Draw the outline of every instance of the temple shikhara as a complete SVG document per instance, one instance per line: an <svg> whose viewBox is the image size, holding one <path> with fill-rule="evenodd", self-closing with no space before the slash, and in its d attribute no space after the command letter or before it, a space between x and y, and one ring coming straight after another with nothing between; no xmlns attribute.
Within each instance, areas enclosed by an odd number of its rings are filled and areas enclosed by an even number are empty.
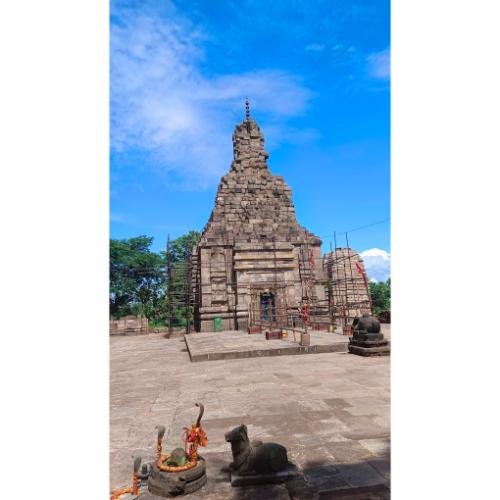
<svg viewBox="0 0 500 500"><path fill-rule="evenodd" d="M270 173L267 163L269 155L265 150L263 132L250 114L247 100L245 121L236 126L232 137L234 157L229 171L220 181L213 210L192 257L195 327L197 331L213 331L215 319L222 330L243 330L259 324L284 326L298 317L301 304L307 303L310 313L317 323L327 327L330 322L331 303L334 299L326 284L327 274L333 272L321 255L321 239L298 223L293 203L291 190L282 177Z"/></svg>
<svg viewBox="0 0 500 500"><path fill-rule="evenodd" d="M331 321L335 318L342 318L344 323L349 322L353 319L360 316L364 313L368 312L372 309L365 268L361 256L350 248L336 248L335 250L326 254L323 259L329 297L329 308Z"/></svg>

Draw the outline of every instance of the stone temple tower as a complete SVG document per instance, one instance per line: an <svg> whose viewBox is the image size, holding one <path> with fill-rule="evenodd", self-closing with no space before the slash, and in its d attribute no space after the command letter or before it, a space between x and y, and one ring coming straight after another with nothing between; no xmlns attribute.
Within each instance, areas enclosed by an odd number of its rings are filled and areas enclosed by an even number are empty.
<svg viewBox="0 0 500 500"><path fill-rule="evenodd" d="M193 285L195 293L195 326L198 331L214 331L214 325L220 325L225 330L245 330L255 324L279 326L290 320L290 316L298 311L298 306L305 295L311 306L325 301L324 281L319 238L298 224L293 203L291 190L282 177L270 174L267 163L268 155L264 148L264 137L256 121L251 118L247 100L246 119L236 126L232 137L234 156L230 170L220 181L213 210L199 242L193 253Z"/></svg>
<svg viewBox="0 0 500 500"><path fill-rule="evenodd" d="M328 288L330 305L333 317L344 326L351 324L353 319L360 316L364 313L372 313L371 301L369 294L368 280L363 261L360 255L350 248L338 248L333 252L328 253L323 256L325 274L329 284Z"/></svg>

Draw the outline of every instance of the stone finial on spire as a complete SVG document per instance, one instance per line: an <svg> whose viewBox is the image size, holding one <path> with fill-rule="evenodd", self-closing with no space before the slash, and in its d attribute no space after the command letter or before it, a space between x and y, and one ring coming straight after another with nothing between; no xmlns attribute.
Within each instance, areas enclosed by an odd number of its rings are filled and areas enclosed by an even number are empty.
<svg viewBox="0 0 500 500"><path fill-rule="evenodd" d="M250 107L248 97L246 97L245 104L245 120L248 121L250 117Z"/></svg>
<svg viewBox="0 0 500 500"><path fill-rule="evenodd" d="M234 161L232 165L232 169L238 170L237 166L267 169L266 161L269 155L264 148L264 137L260 128L254 119L250 117L250 107L248 97L245 100L245 118L242 123L236 125L232 138L233 142L233 153Z"/></svg>

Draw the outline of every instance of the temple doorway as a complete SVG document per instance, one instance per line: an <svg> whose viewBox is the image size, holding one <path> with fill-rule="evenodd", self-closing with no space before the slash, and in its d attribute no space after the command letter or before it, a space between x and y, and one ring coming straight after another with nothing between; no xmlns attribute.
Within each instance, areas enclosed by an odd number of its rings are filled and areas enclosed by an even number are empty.
<svg viewBox="0 0 500 500"><path fill-rule="evenodd" d="M270 292L262 292L260 295L260 308L261 318L260 316L261 321L266 322L276 321L275 296L275 294Z"/></svg>

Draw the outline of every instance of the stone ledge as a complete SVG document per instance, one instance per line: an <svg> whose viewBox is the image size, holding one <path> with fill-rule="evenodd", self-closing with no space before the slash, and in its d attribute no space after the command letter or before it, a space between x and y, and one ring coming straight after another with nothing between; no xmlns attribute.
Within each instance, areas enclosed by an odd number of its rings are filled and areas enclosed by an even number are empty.
<svg viewBox="0 0 500 500"><path fill-rule="evenodd" d="M184 336L191 362L212 361L227 359L235 359L276 356L330 353L348 353L348 340L334 334L325 334L332 337L331 340L325 341L323 332L321 342L315 339L315 333L311 332L311 346L302 346L291 340L265 340L264 334L255 334L249 335L245 333L238 334L239 338L235 341L233 336L225 337L224 333L216 334L210 340L208 346L198 344L199 336L208 334L193 334Z"/></svg>

